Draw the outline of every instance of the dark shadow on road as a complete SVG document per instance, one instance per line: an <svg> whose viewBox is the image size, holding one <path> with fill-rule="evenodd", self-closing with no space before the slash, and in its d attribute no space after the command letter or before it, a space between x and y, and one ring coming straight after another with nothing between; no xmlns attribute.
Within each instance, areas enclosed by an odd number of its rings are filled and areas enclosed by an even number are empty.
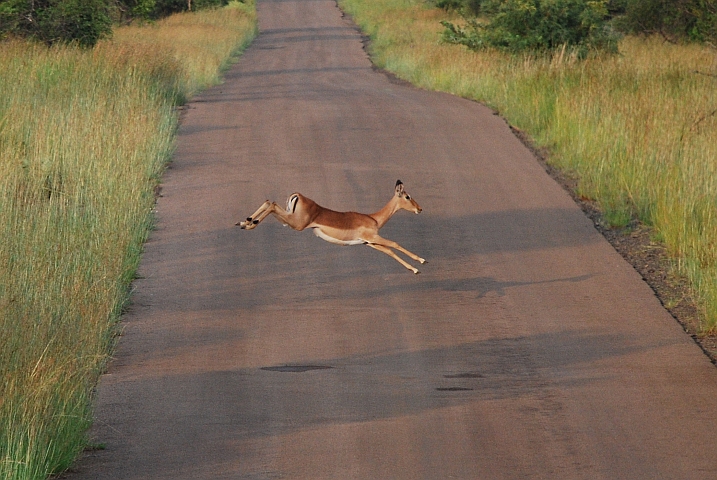
<svg viewBox="0 0 717 480"><path fill-rule="evenodd" d="M261 29L260 33L263 36L269 36L296 33L313 33L334 32L338 31L349 32L356 32L357 30L351 27L303 27L299 28L283 28Z"/></svg>
<svg viewBox="0 0 717 480"><path fill-rule="evenodd" d="M598 241L600 237L575 231L570 227L575 211L554 210L510 211L462 217L437 219L429 215L396 217L382 231L382 235L427 258L430 263L420 267L425 273L417 278L389 257L364 246L344 247L333 245L316 238L309 231L297 232L282 226L273 219L268 219L255 230L247 231L228 225L209 232L176 235L155 246L152 238L147 248L159 248L168 253L175 251L195 251L193 258L165 256L162 260L162 275L169 280L162 286L173 301L163 303L163 307L190 312L199 306L206 310L249 309L271 304L279 298L301 305L319 299L360 300L394 294L438 291L446 293L471 292L479 299L491 293L502 296L508 289L531 285L561 282L580 282L590 278L590 271L571 276L524 280L500 280L482 275L479 260L483 255L562 248ZM443 271L442 263L463 260L462 269L447 279L436 279L430 272ZM375 281L387 272L403 275L389 284ZM343 282L366 278L361 288L343 289ZM153 265L145 265L143 275L151 277ZM433 230L440 227L439 236Z"/></svg>
<svg viewBox="0 0 717 480"><path fill-rule="evenodd" d="M236 76L245 77L282 76L296 74L309 74L322 73L341 72L364 71L367 69L360 67L332 67L330 68L307 68L293 69L271 70L244 72ZM234 99L231 97L222 97L225 101ZM300 85L305 88L305 84Z"/></svg>

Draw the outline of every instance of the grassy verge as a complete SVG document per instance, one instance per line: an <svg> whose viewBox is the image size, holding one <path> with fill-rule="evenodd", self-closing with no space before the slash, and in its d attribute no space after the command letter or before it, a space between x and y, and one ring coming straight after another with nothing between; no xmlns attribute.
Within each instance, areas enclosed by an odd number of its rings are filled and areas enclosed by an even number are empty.
<svg viewBox="0 0 717 480"><path fill-rule="evenodd" d="M372 55L376 64L421 87L445 91L483 102L499 111L511 124L528 133L540 146L549 148L551 164L578 178L578 195L598 202L612 226L621 226L636 218L652 227L657 240L665 244L681 274L687 276L699 306L703 334L717 331L717 57L714 50L697 45L673 45L656 38L625 38L620 45L620 55L579 62L567 54L550 59L508 56L488 51L475 54L460 46L440 44L441 20L457 20L420 0L340 0L340 5L372 38Z"/></svg>
<svg viewBox="0 0 717 480"><path fill-rule="evenodd" d="M91 421L92 390L110 354L116 325L138 263L142 245L151 226L154 191L160 175L171 154L177 119L175 105L193 92L218 80L218 72L256 33L253 5L233 4L222 10L178 15L149 26L120 28L111 39L89 51L68 47L47 47L18 41L3 42L0 51L0 219L0 401L0 479L40 479L67 468L85 445L87 428Z"/></svg>

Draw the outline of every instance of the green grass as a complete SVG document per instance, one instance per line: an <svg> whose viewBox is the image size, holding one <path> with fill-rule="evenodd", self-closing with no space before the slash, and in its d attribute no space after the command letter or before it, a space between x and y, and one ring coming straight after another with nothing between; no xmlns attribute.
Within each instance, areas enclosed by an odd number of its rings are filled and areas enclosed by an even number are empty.
<svg viewBox="0 0 717 480"><path fill-rule="evenodd" d="M3 42L0 49L0 208L0 374L3 380L0 390L0 479L40 479L66 469L86 444L86 430L91 422L92 391L110 355L118 321L152 221L155 188L172 151L177 121L176 104L196 91L218 81L218 72L256 33L253 5L233 4L226 9L174 16L150 26L118 28L112 40L103 42L92 50L45 46L18 41Z"/></svg>
<svg viewBox="0 0 717 480"><path fill-rule="evenodd" d="M528 133L540 146L549 148L551 163L579 179L578 195L598 201L608 220L615 226L625 225L634 217L653 227L657 238L667 246L680 273L687 276L699 305L703 334L717 331L717 58L714 49L697 45L673 45L656 38L627 37L619 44L620 55L579 61L565 53L551 58L515 57L489 51L474 53L460 46L440 44L441 20L461 21L419 0L339 0L341 5L372 38L371 52L376 64L421 87L449 92L483 102L499 111L511 124Z"/></svg>

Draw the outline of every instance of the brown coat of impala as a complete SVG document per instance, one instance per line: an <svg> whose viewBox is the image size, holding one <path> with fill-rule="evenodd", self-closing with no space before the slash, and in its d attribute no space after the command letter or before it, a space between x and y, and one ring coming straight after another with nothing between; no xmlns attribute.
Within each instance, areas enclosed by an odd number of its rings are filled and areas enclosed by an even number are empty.
<svg viewBox="0 0 717 480"><path fill-rule="evenodd" d="M368 214L353 212L338 212L323 207L297 192L289 196L285 210L276 203L268 200L251 216L235 224L246 230L253 229L270 214L274 215L279 221L297 231L312 228L315 235L329 242L341 245L352 245L365 244L392 257L408 269L417 274L418 270L399 257L392 249L398 250L414 260L424 264L426 260L405 249L395 242L381 237L378 233L379 229L399 210L403 209L418 214L423 210L405 190L402 182L398 180L395 186L395 194L383 208L376 213Z"/></svg>

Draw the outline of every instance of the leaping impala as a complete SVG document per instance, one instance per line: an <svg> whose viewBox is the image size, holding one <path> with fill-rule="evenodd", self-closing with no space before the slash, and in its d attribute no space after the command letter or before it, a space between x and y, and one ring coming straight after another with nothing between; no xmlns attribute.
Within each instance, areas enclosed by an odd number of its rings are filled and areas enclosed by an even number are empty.
<svg viewBox="0 0 717 480"><path fill-rule="evenodd" d="M300 232L306 228L312 228L315 235L329 242L340 245L352 245L365 244L392 257L408 269L418 274L418 270L398 256L392 249L398 250L414 260L424 264L426 260L405 249L395 242L382 238L377 232L399 209L407 210L418 214L423 210L405 190L402 182L398 180L395 186L395 194L383 208L376 213L368 214L353 212L337 212L323 207L297 192L289 196L285 210L276 203L268 200L250 217L235 224L247 230L253 229L271 213L281 222Z"/></svg>

